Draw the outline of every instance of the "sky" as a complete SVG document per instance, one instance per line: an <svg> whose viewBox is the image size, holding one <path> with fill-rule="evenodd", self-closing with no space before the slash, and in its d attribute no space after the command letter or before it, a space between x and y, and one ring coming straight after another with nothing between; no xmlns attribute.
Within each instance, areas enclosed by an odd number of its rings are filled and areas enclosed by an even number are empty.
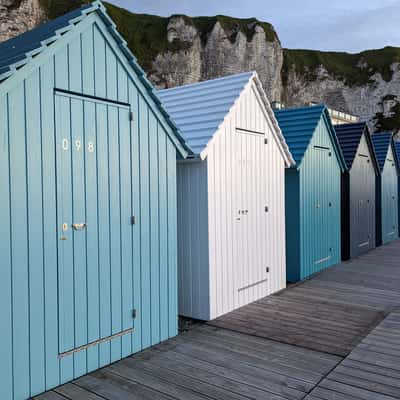
<svg viewBox="0 0 400 400"><path fill-rule="evenodd" d="M110 2L137 13L146 13L167 16L174 14L185 14L193 16L205 15L210 16L220 14L246 18L253 17L272 23L277 31L283 46L289 48L296 48L338 51L357 52L368 49L379 48L389 45L400 47L400 30L398 26L400 19L400 0L276 0L272 1L264 0L107 0Z"/></svg>

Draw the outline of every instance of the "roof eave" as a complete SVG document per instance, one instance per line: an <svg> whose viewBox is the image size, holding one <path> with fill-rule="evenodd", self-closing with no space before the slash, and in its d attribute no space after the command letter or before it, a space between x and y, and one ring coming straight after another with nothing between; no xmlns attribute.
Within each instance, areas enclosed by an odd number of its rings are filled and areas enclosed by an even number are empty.
<svg viewBox="0 0 400 400"><path fill-rule="evenodd" d="M252 78L258 91L261 98L265 107L269 117L277 135L280 143L280 149L284 157L286 167L295 167L296 163L293 157L287 144L271 106L269 101L264 90L261 82L258 76L257 72L254 72Z"/></svg>

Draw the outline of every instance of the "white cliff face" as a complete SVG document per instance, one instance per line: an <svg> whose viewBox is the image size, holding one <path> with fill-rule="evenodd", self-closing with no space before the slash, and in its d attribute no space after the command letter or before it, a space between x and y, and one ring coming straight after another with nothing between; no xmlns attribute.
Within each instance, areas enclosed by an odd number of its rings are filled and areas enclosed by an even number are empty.
<svg viewBox="0 0 400 400"><path fill-rule="evenodd" d="M153 63L151 77L157 86L165 88L219 77L245 71L257 70L263 84L272 98L279 100L282 88L280 72L283 64L283 51L278 40L272 42L267 41L264 29L260 26L254 26L254 34L250 42L245 34L239 31L233 43L219 22L217 21L205 41L202 41L201 35L194 26L186 22L183 17L172 17L169 22L167 35L169 42L178 41L182 44L182 49L176 52L168 52L158 55Z"/></svg>
<svg viewBox="0 0 400 400"><path fill-rule="evenodd" d="M167 32L167 38L169 43L177 41L182 45L183 49L176 52L169 51L165 53L157 55L156 59L154 60L150 77L154 84L160 88L166 88L201 81L201 76L202 61L201 57L202 49L201 39L197 30L191 25L187 25L183 17L172 17L169 22Z"/></svg>
<svg viewBox="0 0 400 400"><path fill-rule="evenodd" d="M40 5L38 0L0 0L0 42L7 40L24 32L33 28L45 20L46 16Z"/></svg>
<svg viewBox="0 0 400 400"><path fill-rule="evenodd" d="M359 86L348 86L342 81L330 75L324 67L320 67L316 72L316 78L312 80L308 80L306 76L297 74L294 69L290 70L284 90L283 101L289 106L306 104L310 102L325 103L335 109L358 116L363 120L370 121L370 126L373 128L379 127L378 121L375 119L376 115L381 113L385 118L393 117L393 108L400 103L400 64L394 63L391 67L393 74L391 81L385 81L379 72L372 75L369 83Z"/></svg>

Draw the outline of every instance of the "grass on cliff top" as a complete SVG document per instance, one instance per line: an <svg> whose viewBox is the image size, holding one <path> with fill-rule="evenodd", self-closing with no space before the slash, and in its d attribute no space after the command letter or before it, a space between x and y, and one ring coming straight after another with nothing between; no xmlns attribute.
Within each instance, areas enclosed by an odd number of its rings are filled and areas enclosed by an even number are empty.
<svg viewBox="0 0 400 400"><path fill-rule="evenodd" d="M108 3L105 3L108 12L116 24L119 31L128 43L128 45L137 58L141 66L149 73L152 63L158 54L168 51L177 51L187 48L188 44L177 40L172 43L168 42L167 37L167 28L170 19L153 15L141 14L136 14ZM254 18L246 19L233 18L225 16L205 17L188 17L182 15L186 23L195 27L199 31L203 42L206 42L207 38L218 20L233 44L239 31L243 32L249 41L253 38L256 26L260 26L264 29L267 41L272 41L279 40L277 35L272 25L265 22L261 22ZM47 15L51 19L56 17L90 2L90 0L39 0Z"/></svg>
<svg viewBox="0 0 400 400"><path fill-rule="evenodd" d="M310 50L284 50L284 78L288 74L291 68L294 68L297 72L311 80L315 79L316 75L316 70L319 66L323 65L330 74L337 78L344 80L346 84L351 86L360 85L371 83L371 76L377 72L380 73L385 81L391 81L394 72L390 68L392 63L400 62L400 48L390 47L376 50L370 50L355 54L340 52L326 52Z"/></svg>

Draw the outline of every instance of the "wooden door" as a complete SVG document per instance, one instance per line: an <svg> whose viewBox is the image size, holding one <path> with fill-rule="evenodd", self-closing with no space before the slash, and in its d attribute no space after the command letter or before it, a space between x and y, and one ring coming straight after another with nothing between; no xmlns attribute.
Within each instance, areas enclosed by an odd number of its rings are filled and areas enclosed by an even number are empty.
<svg viewBox="0 0 400 400"><path fill-rule="evenodd" d="M270 265L268 258L270 256L268 242L270 233L268 229L268 175L273 171L268 171L266 162L268 157L264 134L252 132L245 132L241 130L235 133L236 159L236 197L235 232L235 245L238 249L236 262L237 286L240 296L253 290L262 290L266 293L268 289L268 269Z"/></svg>
<svg viewBox="0 0 400 400"><path fill-rule="evenodd" d="M58 283L59 317L59 352L61 357L83 350L100 342L104 343L119 338L133 330L132 261L132 200L130 114L129 107L60 93L55 95L56 130L57 186Z"/></svg>

